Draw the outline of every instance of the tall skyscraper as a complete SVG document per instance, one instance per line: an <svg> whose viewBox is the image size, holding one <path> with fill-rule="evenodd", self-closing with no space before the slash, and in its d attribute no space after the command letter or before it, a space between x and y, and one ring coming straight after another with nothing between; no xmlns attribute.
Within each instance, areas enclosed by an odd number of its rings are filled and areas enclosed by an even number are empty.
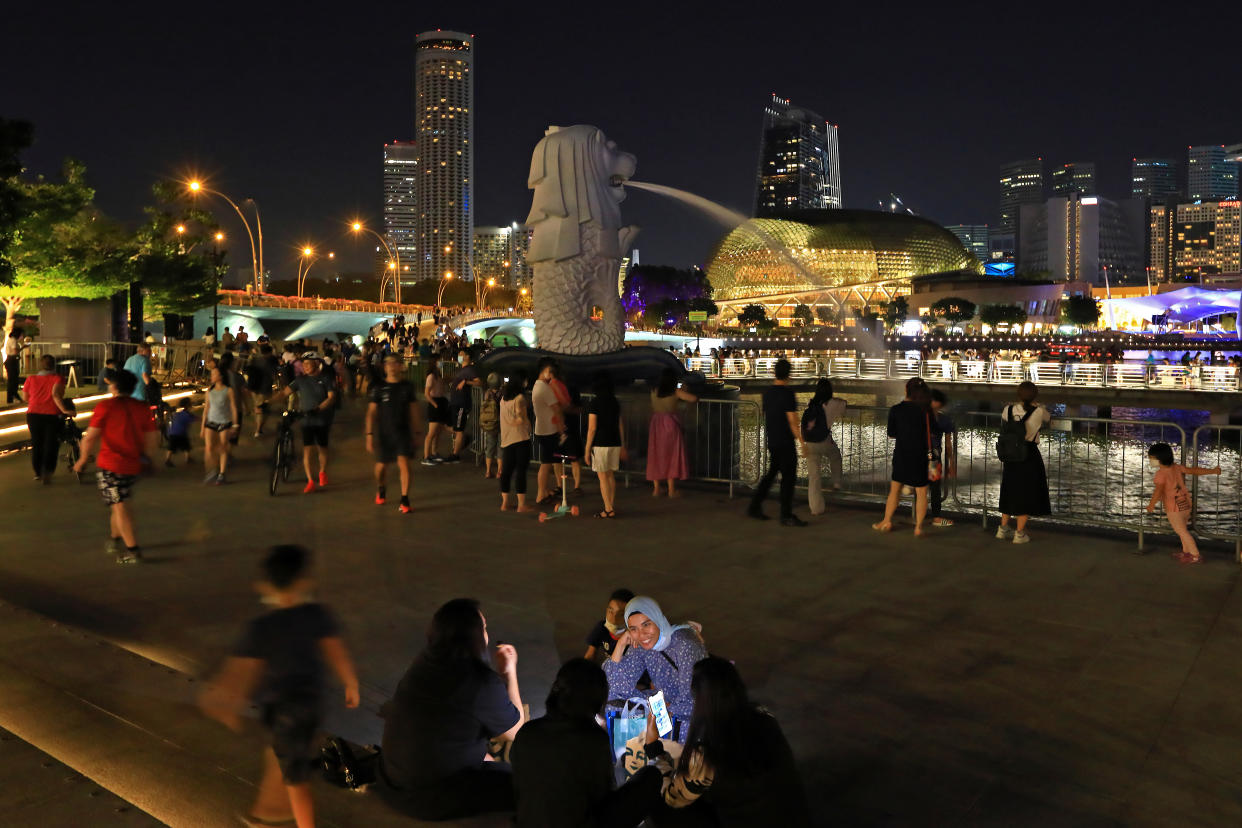
<svg viewBox="0 0 1242 828"><path fill-rule="evenodd" d="M401 263L401 280L404 285L412 280L416 264L416 229L417 217L416 194L417 146L415 142L394 141L385 144L383 152L384 234ZM387 268L387 256L385 252L378 266Z"/></svg>
<svg viewBox="0 0 1242 828"><path fill-rule="evenodd" d="M510 225L475 227L473 237L473 271L476 278L485 282L490 279L494 279L498 287L513 288L513 270L517 257L517 247L521 234L520 227L515 223Z"/></svg>
<svg viewBox="0 0 1242 828"><path fill-rule="evenodd" d="M1207 275L1242 272L1242 203L1237 200L1212 201L1197 203L1167 204L1153 205L1150 210L1150 226L1148 260L1153 280L1161 282L1195 282Z"/></svg>
<svg viewBox="0 0 1242 828"><path fill-rule="evenodd" d="M1018 251L1019 211L1022 205L1038 205L1044 202L1044 175L1042 158L1033 158L1006 163L1001 166L999 180L999 221L990 231L989 245L992 253L1011 257Z"/></svg>
<svg viewBox="0 0 1242 828"><path fill-rule="evenodd" d="M451 272L453 279L472 280L473 208L473 35L438 30L417 34L415 66L415 120L417 144L416 233L417 254L414 279L440 279Z"/></svg>
<svg viewBox="0 0 1242 828"><path fill-rule="evenodd" d="M1239 164L1230 158L1224 145L1204 146L1189 146L1187 169L1187 193L1190 201L1202 201L1237 198L1239 192Z"/></svg>
<svg viewBox="0 0 1242 828"><path fill-rule="evenodd" d="M968 250L981 262L987 263L990 259L989 234L989 225L955 225L946 227L962 244Z"/></svg>
<svg viewBox="0 0 1242 828"><path fill-rule="evenodd" d="M1131 169L1131 195L1135 198L1145 198L1154 201L1160 201L1179 192L1177 181L1177 165L1173 159L1161 158L1133 158Z"/></svg>
<svg viewBox="0 0 1242 828"><path fill-rule="evenodd" d="M1053 196L1067 196L1075 192L1084 195L1090 195L1096 193L1095 170L1095 162L1070 162L1052 171L1051 178L1051 187Z"/></svg>
<svg viewBox="0 0 1242 828"><path fill-rule="evenodd" d="M843 207L837 127L811 111L791 105L789 101L774 95L764 110L756 188L755 213L760 218L793 209L828 209Z"/></svg>
<svg viewBox="0 0 1242 828"><path fill-rule="evenodd" d="M1082 281L1098 285L1141 284L1145 281L1143 246L1145 236L1146 208L1144 201L1137 199L1115 202L1095 195L1081 196L1075 193L1067 197L1053 197L1041 204L1021 206L1020 216L1018 269L1023 272L1047 271L1055 281Z"/></svg>

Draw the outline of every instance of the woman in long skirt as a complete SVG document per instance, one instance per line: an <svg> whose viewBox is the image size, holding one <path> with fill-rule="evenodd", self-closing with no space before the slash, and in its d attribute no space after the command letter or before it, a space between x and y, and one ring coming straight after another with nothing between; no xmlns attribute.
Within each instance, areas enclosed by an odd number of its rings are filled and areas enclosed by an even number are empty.
<svg viewBox="0 0 1242 828"><path fill-rule="evenodd" d="M1037 440L1040 430L1050 422L1051 416L1047 409L1035 400L1039 391L1034 384L1028 381L1020 384L1018 388L1019 401L1005 407L1001 414L1004 420L1025 421L1025 430L1028 447L1026 459L1018 462L1005 462L1003 466L999 505L1002 519L995 537L1018 544L1028 543L1030 539L1025 530L1029 516L1043 516L1051 514L1051 508L1046 471ZM1009 526L1011 518L1016 519L1016 532Z"/></svg>
<svg viewBox="0 0 1242 828"><path fill-rule="evenodd" d="M678 401L697 402L696 396L678 386L675 375L671 369L664 369L656 388L651 393L652 416L650 420L647 455L647 479L653 483L653 496L661 496L660 481L665 481L668 497L680 497L674 485L677 480L685 480L689 476L683 428L677 413Z"/></svg>

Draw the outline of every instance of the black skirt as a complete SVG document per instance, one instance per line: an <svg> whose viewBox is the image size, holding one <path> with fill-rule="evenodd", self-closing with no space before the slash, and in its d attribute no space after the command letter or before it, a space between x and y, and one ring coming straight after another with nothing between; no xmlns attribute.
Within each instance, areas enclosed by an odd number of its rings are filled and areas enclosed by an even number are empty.
<svg viewBox="0 0 1242 828"><path fill-rule="evenodd" d="M1003 515L1018 516L1044 516L1052 514L1045 466L1037 443L1031 442L1026 461L1004 463L999 500L999 510Z"/></svg>

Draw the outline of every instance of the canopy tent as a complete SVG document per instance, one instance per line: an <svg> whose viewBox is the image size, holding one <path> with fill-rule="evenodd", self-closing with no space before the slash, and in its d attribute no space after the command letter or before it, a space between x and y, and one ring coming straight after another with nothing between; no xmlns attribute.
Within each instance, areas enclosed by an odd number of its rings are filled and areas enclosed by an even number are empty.
<svg viewBox="0 0 1242 828"><path fill-rule="evenodd" d="M1130 320L1138 321L1151 320L1159 316L1167 316L1168 324L1189 324L1208 317L1239 313L1242 305L1242 291L1204 288L1192 286L1173 291L1154 295L1129 298L1107 299L1102 302L1105 318L1112 325ZM1242 339L1242 329L1238 336Z"/></svg>

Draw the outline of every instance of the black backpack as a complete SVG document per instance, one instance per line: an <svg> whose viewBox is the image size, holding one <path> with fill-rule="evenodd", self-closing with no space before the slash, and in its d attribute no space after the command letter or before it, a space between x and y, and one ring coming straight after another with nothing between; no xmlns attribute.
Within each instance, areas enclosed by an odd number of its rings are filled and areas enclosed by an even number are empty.
<svg viewBox="0 0 1242 828"><path fill-rule="evenodd" d="M804 441L818 443L827 440L830 434L827 418L822 404L812 402L803 414L801 421L801 430Z"/></svg>
<svg viewBox="0 0 1242 828"><path fill-rule="evenodd" d="M1028 458L1030 450L1030 444L1026 436L1026 422L1034 412L1034 408L1029 411L1020 419L1013 419L1014 407L1010 406L1008 415L1002 419L1000 430L996 445L998 458L1004 463L1018 463L1023 462Z"/></svg>

